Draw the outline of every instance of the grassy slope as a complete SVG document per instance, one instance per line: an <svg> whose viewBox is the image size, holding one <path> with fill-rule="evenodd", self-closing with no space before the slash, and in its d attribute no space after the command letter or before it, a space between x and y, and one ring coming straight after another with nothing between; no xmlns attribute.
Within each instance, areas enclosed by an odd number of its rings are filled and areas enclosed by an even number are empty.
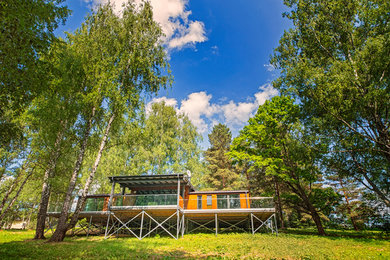
<svg viewBox="0 0 390 260"><path fill-rule="evenodd" d="M216 237L212 234L190 234L185 236L177 241L169 237L149 238L140 241L135 238L113 238L106 240L101 237L92 237L88 238L82 237L66 238L65 242L57 244L29 240L33 237L33 231L0 231L0 259L16 258L57 259L62 258L83 259L87 258L104 259L161 258L167 259L172 258L249 258L304 259L390 259L390 241L385 239L375 239L376 235L370 236L375 238L360 238L340 237L341 233L335 232L335 236L329 237L320 237L315 235L299 234L292 233L275 235L269 234L221 234Z"/></svg>

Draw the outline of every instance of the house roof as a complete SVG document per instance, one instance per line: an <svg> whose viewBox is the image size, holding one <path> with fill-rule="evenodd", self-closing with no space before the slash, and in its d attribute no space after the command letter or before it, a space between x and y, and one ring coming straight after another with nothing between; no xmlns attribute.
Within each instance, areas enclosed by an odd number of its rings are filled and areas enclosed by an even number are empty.
<svg viewBox="0 0 390 260"><path fill-rule="evenodd" d="M163 191L161 190L169 191L173 191L177 192L177 185L180 180L180 187L188 186L190 191L196 191L190 182L190 178L185 174L169 174L167 175L143 175L121 176L114 176L108 177L111 183L115 182L119 184L122 188L125 187L140 194L143 193L155 193L152 191Z"/></svg>

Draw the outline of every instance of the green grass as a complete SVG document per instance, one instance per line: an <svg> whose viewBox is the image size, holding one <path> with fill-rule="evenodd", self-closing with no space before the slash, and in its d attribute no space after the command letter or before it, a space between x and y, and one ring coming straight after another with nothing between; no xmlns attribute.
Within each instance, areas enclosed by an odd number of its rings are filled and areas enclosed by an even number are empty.
<svg viewBox="0 0 390 260"><path fill-rule="evenodd" d="M381 236L380 232L366 232L355 237L347 232L336 231L330 232L331 236L321 237L313 234L308 230L304 233L299 234L298 230L293 230L288 233L282 233L277 236L270 234L221 234L217 236L210 234L189 234L178 240L167 237L160 237L146 238L141 241L135 238L113 238L106 240L101 236L81 237L67 237L63 243L48 243L44 241L32 241L33 231L0 231L0 259L20 259L25 258L34 259L127 259L142 258L146 259L205 258L218 259L229 258L284 259L390 259L390 241L385 237Z"/></svg>

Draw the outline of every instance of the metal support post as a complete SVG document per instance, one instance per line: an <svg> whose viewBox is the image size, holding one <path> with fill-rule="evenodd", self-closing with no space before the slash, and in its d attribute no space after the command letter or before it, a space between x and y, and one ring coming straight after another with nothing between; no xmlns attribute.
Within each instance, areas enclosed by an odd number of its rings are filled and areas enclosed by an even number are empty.
<svg viewBox="0 0 390 260"><path fill-rule="evenodd" d="M215 215L215 234L217 237L218 233L218 218L216 213Z"/></svg>
<svg viewBox="0 0 390 260"><path fill-rule="evenodd" d="M148 235L150 238L150 233L152 221L149 217L149 231L148 229L149 235Z"/></svg>
<svg viewBox="0 0 390 260"><path fill-rule="evenodd" d="M90 228L92 221L92 216L91 214L90 220L88 225L87 238L88 238L90 232Z"/></svg>
<svg viewBox="0 0 390 260"><path fill-rule="evenodd" d="M278 231L277 222L276 214L274 214L275 229L276 235L278 235Z"/></svg>
<svg viewBox="0 0 390 260"><path fill-rule="evenodd" d="M180 222L182 222L181 229L181 236L183 237L184 236L185 228L185 218L183 213L182 217L182 221Z"/></svg>
<svg viewBox="0 0 390 260"><path fill-rule="evenodd" d="M141 220L140 230L140 234L139 236L141 239L142 235L143 227L144 215L144 211L142 211Z"/></svg>
<svg viewBox="0 0 390 260"><path fill-rule="evenodd" d="M107 238L108 228L110 220L111 213L109 211L109 215L107 221L105 233L105 240Z"/></svg>
<svg viewBox="0 0 390 260"><path fill-rule="evenodd" d="M254 234L254 226L253 215L251 212L250 216L251 214L251 224L252 234Z"/></svg>

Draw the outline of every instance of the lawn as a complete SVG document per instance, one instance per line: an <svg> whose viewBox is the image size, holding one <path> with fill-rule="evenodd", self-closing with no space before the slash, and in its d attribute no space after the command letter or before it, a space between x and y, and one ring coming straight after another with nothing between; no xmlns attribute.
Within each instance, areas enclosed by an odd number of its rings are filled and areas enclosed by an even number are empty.
<svg viewBox="0 0 390 260"><path fill-rule="evenodd" d="M101 259L126 259L143 258L147 259L204 258L230 258L283 259L390 259L390 242L388 237L384 237L378 232L364 232L358 233L352 232L330 231L330 236L322 237L315 235L310 231L291 230L287 233L281 233L277 236L270 234L257 234L253 235L242 233L221 234L217 236L210 234L189 234L178 240L167 237L156 237L146 238L141 241L135 238L113 238L106 240L101 236L81 237L67 237L65 242L57 244L31 240L34 231L6 231L0 230L0 259L19 259L23 258L42 259L84 259L88 258Z"/></svg>

